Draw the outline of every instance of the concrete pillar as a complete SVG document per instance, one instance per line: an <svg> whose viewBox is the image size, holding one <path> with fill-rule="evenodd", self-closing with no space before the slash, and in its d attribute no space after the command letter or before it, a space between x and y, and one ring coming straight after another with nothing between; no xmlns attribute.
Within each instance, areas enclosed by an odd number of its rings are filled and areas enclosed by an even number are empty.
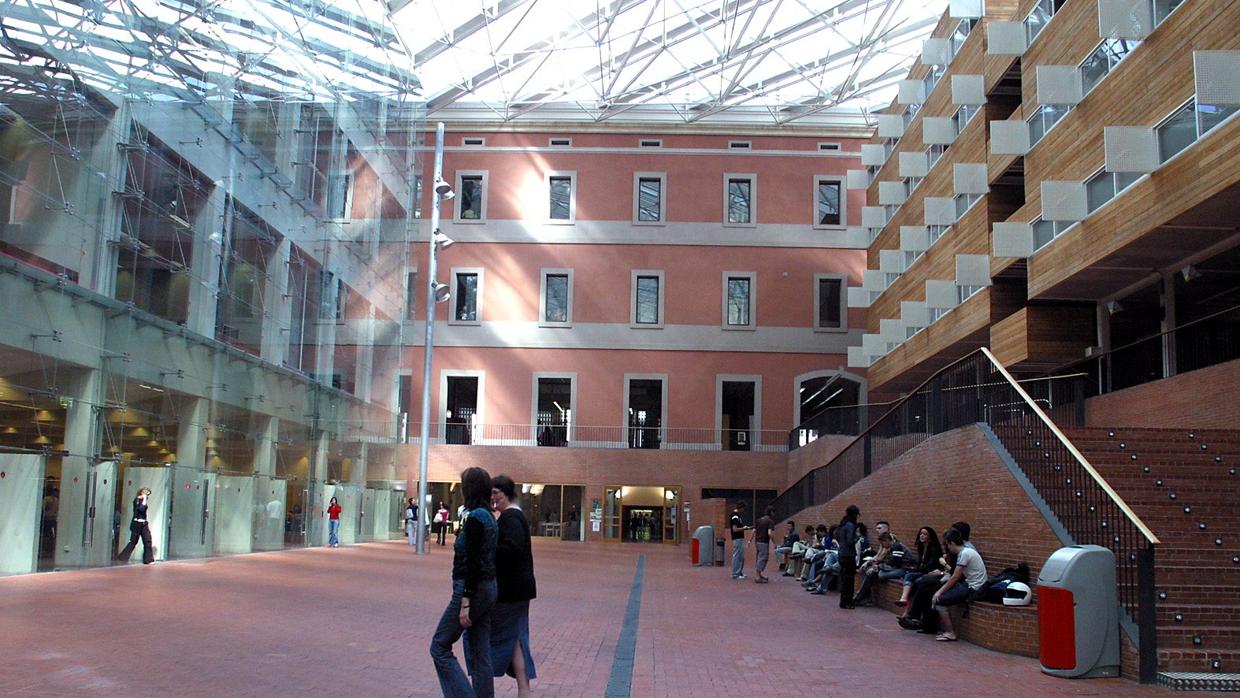
<svg viewBox="0 0 1240 698"><path fill-rule="evenodd" d="M291 243L287 238L283 238L268 263L268 276L265 290L263 314L264 320L261 330L261 356L266 362L282 366L287 355L293 308L288 285Z"/></svg>
<svg viewBox="0 0 1240 698"><path fill-rule="evenodd" d="M169 556L175 558L204 557L213 548L213 519L215 475L205 471L210 402L203 398L186 398L178 408L178 426L177 459L172 477L172 511Z"/></svg>
<svg viewBox="0 0 1240 698"><path fill-rule="evenodd" d="M311 511L307 512L307 527L306 538L309 545L325 545L327 540L327 503L333 495L335 488L324 483L327 473L329 435L322 431L317 438L312 454L310 455L307 487L310 493Z"/></svg>
<svg viewBox="0 0 1240 698"><path fill-rule="evenodd" d="M276 466L276 445L279 435L279 419L269 417L260 419L255 441L254 462L255 478L255 529L253 533L253 545L255 550L274 550L283 548L285 515L288 509L288 494L287 481L274 477Z"/></svg>

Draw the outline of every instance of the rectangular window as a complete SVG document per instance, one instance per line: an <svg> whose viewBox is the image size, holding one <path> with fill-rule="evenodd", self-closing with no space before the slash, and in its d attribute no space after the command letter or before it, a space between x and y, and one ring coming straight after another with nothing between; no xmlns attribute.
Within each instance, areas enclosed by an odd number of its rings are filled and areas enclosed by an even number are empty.
<svg viewBox="0 0 1240 698"><path fill-rule="evenodd" d="M974 19L962 19L957 26L950 37L951 49L951 57L954 58L963 46L968 36L978 20Z"/></svg>
<svg viewBox="0 0 1240 698"><path fill-rule="evenodd" d="M419 174L414 176L413 204L411 208L414 218L422 218L423 176Z"/></svg>
<svg viewBox="0 0 1240 698"><path fill-rule="evenodd" d="M814 304L815 324L815 331L833 331L846 329L846 308L844 302L846 296L844 292L846 277L841 275L825 274L816 274L815 279L815 300Z"/></svg>
<svg viewBox="0 0 1240 698"><path fill-rule="evenodd" d="M646 148L657 148L662 147L662 139L641 139L639 142L639 147Z"/></svg>
<svg viewBox="0 0 1240 698"><path fill-rule="evenodd" d="M1197 137L1197 129L1195 111L1195 100L1190 100L1187 104L1158 126L1156 130L1159 145L1160 161L1165 162L1195 141Z"/></svg>
<svg viewBox="0 0 1240 698"><path fill-rule="evenodd" d="M928 167L932 168L947 150L949 146L945 144L933 144L927 148L928 162Z"/></svg>
<svg viewBox="0 0 1240 698"><path fill-rule="evenodd" d="M466 172L458 174L457 188L456 193L457 209L456 222L483 222L486 217L486 174L482 172Z"/></svg>
<svg viewBox="0 0 1240 698"><path fill-rule="evenodd" d="M1031 45L1033 41L1049 22L1059 7L1063 4L1064 0L1039 0L1024 21L1027 41L1026 46Z"/></svg>
<svg viewBox="0 0 1240 698"><path fill-rule="evenodd" d="M959 220L971 207L975 203L981 198L981 195L973 194L959 194L954 197L956 215L956 219Z"/></svg>
<svg viewBox="0 0 1240 698"><path fill-rule="evenodd" d="M548 220L555 222L573 222L575 211L574 201L575 195L574 177L573 173L553 173L548 175L547 182L549 197Z"/></svg>
<svg viewBox="0 0 1240 698"><path fill-rule="evenodd" d="M958 303L962 303L982 290L983 286L977 286L964 285L960 286L957 286Z"/></svg>
<svg viewBox="0 0 1240 698"><path fill-rule="evenodd" d="M932 224L927 226L930 246L932 245L946 233L946 232L951 226L939 224Z"/></svg>
<svg viewBox="0 0 1240 698"><path fill-rule="evenodd" d="M726 204L725 224L734 225L752 225L756 222L755 199L754 195L756 175L725 175L725 200Z"/></svg>
<svg viewBox="0 0 1240 698"><path fill-rule="evenodd" d="M572 143L572 138L549 138L549 147L571 147Z"/></svg>
<svg viewBox="0 0 1240 698"><path fill-rule="evenodd" d="M453 323L478 323L481 313L481 270L454 270L452 276L451 298L453 299Z"/></svg>
<svg viewBox="0 0 1240 698"><path fill-rule="evenodd" d="M723 279L724 329L753 329L756 324L753 317L754 299L754 290L756 278L756 272L723 272Z"/></svg>
<svg viewBox="0 0 1240 698"><path fill-rule="evenodd" d="M1135 40L1108 38L1102 41L1081 64L1080 68L1082 76L1083 92L1087 94L1141 42Z"/></svg>
<svg viewBox="0 0 1240 698"><path fill-rule="evenodd" d="M540 322L543 326L566 326L571 323L572 315L572 269L543 269L541 285Z"/></svg>
<svg viewBox="0 0 1240 698"><path fill-rule="evenodd" d="M535 441L539 447L563 447L568 445L572 437L572 413L576 374L535 373L536 387L534 393Z"/></svg>
<svg viewBox="0 0 1240 698"><path fill-rule="evenodd" d="M325 208L326 217L335 220L346 220L350 218L353 183L353 174L345 172L329 174L327 180L327 194Z"/></svg>
<svg viewBox="0 0 1240 698"><path fill-rule="evenodd" d="M817 145L819 151L840 151L842 146L838 143L832 142L819 142Z"/></svg>
<svg viewBox="0 0 1240 698"><path fill-rule="evenodd" d="M633 290L631 312L631 324L635 327L662 327L664 298L663 291L663 271L633 271L632 276Z"/></svg>
<svg viewBox="0 0 1240 698"><path fill-rule="evenodd" d="M1154 12L1155 26L1159 25L1176 9L1183 4L1185 0L1154 0Z"/></svg>
<svg viewBox="0 0 1240 698"><path fill-rule="evenodd" d="M1055 239L1062 235L1077 223L1068 221L1051 221L1039 219L1032 223L1034 241L1033 245L1035 252L1048 244Z"/></svg>
<svg viewBox="0 0 1240 698"><path fill-rule="evenodd" d="M635 195L633 217L634 223L656 224L665 222L664 194L666 179L665 173L639 173L634 174L635 186Z"/></svg>
<svg viewBox="0 0 1240 698"><path fill-rule="evenodd" d="M843 188L841 182L837 179L815 178L816 203L815 227L843 226Z"/></svg>
<svg viewBox="0 0 1240 698"><path fill-rule="evenodd" d="M1041 105L1028 120L1030 131L1030 146L1036 145L1062 118L1069 111L1069 107L1053 105Z"/></svg>
<svg viewBox="0 0 1240 698"><path fill-rule="evenodd" d="M464 146L477 147L484 146L485 142L484 138L478 137L467 137L463 139L462 143Z"/></svg>
<svg viewBox="0 0 1240 698"><path fill-rule="evenodd" d="M628 438L628 447L635 448L658 449L662 440L663 415L667 408L666 375L626 374L626 418L629 429Z"/></svg>
<svg viewBox="0 0 1240 698"><path fill-rule="evenodd" d="M751 149L752 145L751 141L729 141L729 149Z"/></svg>
<svg viewBox="0 0 1240 698"><path fill-rule="evenodd" d="M336 300L334 318L337 322L343 322L346 316L349 293L349 289L343 280L338 278L336 285Z"/></svg>
<svg viewBox="0 0 1240 698"><path fill-rule="evenodd" d="M976 114L980 113L981 107L977 105L961 105L953 116L953 125L957 135L961 134L967 125Z"/></svg>

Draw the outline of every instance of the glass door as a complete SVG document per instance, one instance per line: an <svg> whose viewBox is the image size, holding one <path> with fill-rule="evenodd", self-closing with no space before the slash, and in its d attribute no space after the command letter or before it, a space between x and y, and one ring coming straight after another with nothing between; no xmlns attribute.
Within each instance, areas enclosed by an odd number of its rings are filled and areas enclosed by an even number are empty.
<svg viewBox="0 0 1240 698"><path fill-rule="evenodd" d="M664 488L663 542L670 544L676 544L680 543L681 516L680 512L681 500L679 487Z"/></svg>
<svg viewBox="0 0 1240 698"><path fill-rule="evenodd" d="M621 486L607 486L605 490L603 513L603 536L605 541L621 541L621 511L620 506L622 491Z"/></svg>

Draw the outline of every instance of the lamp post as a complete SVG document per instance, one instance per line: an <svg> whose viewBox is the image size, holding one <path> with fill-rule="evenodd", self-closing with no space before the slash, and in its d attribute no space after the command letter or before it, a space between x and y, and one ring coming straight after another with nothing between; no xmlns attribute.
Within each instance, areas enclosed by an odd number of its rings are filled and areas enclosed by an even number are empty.
<svg viewBox="0 0 1240 698"><path fill-rule="evenodd" d="M453 198L454 194L450 186L442 180L444 124L437 122L433 175L434 179L430 227L427 282L427 296L420 426L418 502L419 511L426 512L428 491L428 454L433 345L436 303L448 300L448 288L437 281L437 254L440 247L446 247L453 242L439 231L441 202ZM419 515L416 531L416 554L426 555L425 528L422 524L423 515Z"/></svg>

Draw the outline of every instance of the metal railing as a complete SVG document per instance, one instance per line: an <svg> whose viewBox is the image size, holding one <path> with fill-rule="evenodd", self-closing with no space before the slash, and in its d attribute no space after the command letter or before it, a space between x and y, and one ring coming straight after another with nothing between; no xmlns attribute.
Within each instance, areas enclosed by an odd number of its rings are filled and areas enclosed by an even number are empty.
<svg viewBox="0 0 1240 698"><path fill-rule="evenodd" d="M823 435L858 435L870 426L871 420L876 419L888 411L895 402L883 402L827 407L805 419L788 433L788 449L792 450L807 445Z"/></svg>
<svg viewBox="0 0 1240 698"><path fill-rule="evenodd" d="M537 425L525 424L497 424L466 422L441 422L429 424L429 442L452 445L632 449L680 450L703 451L712 450L782 452L788 450L785 441L787 432L783 430L751 430L638 426ZM405 426L407 443L416 443L419 431L419 423L409 423Z"/></svg>
<svg viewBox="0 0 1240 698"><path fill-rule="evenodd" d="M1240 305L1219 311L1169 330L1120 346L1082 361L1071 364L1069 370L1085 372L1092 378L1092 394L1102 394L1151 382L1240 358Z"/></svg>
<svg viewBox="0 0 1240 698"><path fill-rule="evenodd" d="M1154 555L1158 540L1061 432L1049 414L1070 425L1082 422L1079 375L1067 381L1052 378L1017 383L984 347L941 370L875 421L830 462L811 471L775 499L776 515L786 520L805 508L826 503L865 477L886 466L934 435L977 423L987 424L1076 543L1102 545L1116 554L1120 604L1136 624L1143 682L1155 680L1157 661L1155 630Z"/></svg>

